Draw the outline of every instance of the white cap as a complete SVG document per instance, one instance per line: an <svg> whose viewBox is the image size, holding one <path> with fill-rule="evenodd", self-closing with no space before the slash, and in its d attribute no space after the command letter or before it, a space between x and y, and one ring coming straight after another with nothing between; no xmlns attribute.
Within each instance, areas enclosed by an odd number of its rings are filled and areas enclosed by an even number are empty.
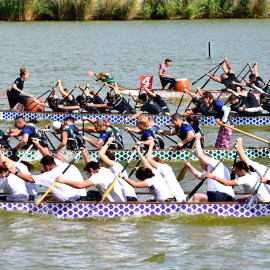
<svg viewBox="0 0 270 270"><path fill-rule="evenodd" d="M58 121L54 121L50 129L50 132L53 132L61 128L62 123Z"/></svg>

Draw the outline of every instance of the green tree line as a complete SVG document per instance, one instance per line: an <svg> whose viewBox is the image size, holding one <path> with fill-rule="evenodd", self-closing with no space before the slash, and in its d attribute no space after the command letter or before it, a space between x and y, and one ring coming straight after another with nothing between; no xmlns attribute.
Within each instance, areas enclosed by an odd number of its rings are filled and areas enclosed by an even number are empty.
<svg viewBox="0 0 270 270"><path fill-rule="evenodd" d="M266 18L270 13L269 0L0 0L0 20L10 20L14 21L19 20L121 20L144 19L183 19L206 18Z"/></svg>

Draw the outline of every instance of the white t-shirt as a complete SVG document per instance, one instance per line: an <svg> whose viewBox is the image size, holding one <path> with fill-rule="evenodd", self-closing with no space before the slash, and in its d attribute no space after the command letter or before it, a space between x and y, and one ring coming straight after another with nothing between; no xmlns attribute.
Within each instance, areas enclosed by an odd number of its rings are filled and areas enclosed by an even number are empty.
<svg viewBox="0 0 270 270"><path fill-rule="evenodd" d="M156 201L162 202L167 199L171 197L172 193L169 188L165 181L158 171L157 169L152 169L154 176L145 180L144 180L147 184L149 187L149 191L154 197Z"/></svg>
<svg viewBox="0 0 270 270"><path fill-rule="evenodd" d="M171 192L172 193L173 193L176 198L177 201L180 202L184 202L186 201L186 197L181 187L174 174L172 169L169 165L160 163L157 162L157 170L165 180Z"/></svg>
<svg viewBox="0 0 270 270"><path fill-rule="evenodd" d="M255 191L259 184L259 178L260 178L258 174L254 172L247 172L245 176L239 178L235 180L238 185L243 185L244 191L247 193L251 194ZM257 194L256 199L261 202L270 202L270 195L264 186L265 185L261 185L259 189Z"/></svg>
<svg viewBox="0 0 270 270"><path fill-rule="evenodd" d="M246 163L254 168L259 176L262 177L263 177L264 174L267 168L266 166L261 164L257 162L255 162L251 160L248 157L246 160ZM269 194L270 192L270 185L266 184L264 184L264 185L267 190ZM265 177L268 179L270 179L270 171L269 169Z"/></svg>
<svg viewBox="0 0 270 270"><path fill-rule="evenodd" d="M84 182L84 180L79 170L76 166L72 165L71 165L67 171L66 174L69 174L73 176L73 181L78 182ZM70 164L66 163L64 163L57 159L54 159L57 166L63 166L63 170ZM81 196L86 196L86 190L84 187L83 189L79 189L79 192Z"/></svg>
<svg viewBox="0 0 270 270"><path fill-rule="evenodd" d="M128 196L137 198L136 193L133 187L126 182L126 181L121 178L118 181L119 183L123 188L125 192L125 195ZM116 162L113 162L113 167L110 168L110 171L114 174L115 180L118 176L119 172L120 172L123 170L123 166L120 163ZM124 177L128 178L128 174L127 174L126 170L123 172L124 176Z"/></svg>
<svg viewBox="0 0 270 270"><path fill-rule="evenodd" d="M12 174L11 174L7 177L9 178L4 178L0 179L0 189L4 189L4 192L9 194L6 199L8 201L28 201L29 199L24 180L23 180L16 176Z"/></svg>
<svg viewBox="0 0 270 270"><path fill-rule="evenodd" d="M34 195L35 199L37 198L37 193L38 195L36 184L34 183L32 183L24 181L28 195ZM17 170L22 173L28 175L30 175L30 173L27 167L27 166L22 163L18 163L16 166Z"/></svg>
<svg viewBox="0 0 270 270"><path fill-rule="evenodd" d="M66 172L63 176L62 174L63 170L63 166L58 166L56 167L50 171L43 173L40 175L34 175L33 178L36 184L44 186L48 188L53 184L56 178L61 175L61 176L64 180L74 181L74 176L70 173ZM79 190L69 186L61 183L58 183L53 187L52 192L53 198L57 201L74 201L79 198L81 197Z"/></svg>
<svg viewBox="0 0 270 270"><path fill-rule="evenodd" d="M208 184L208 191L216 191L227 194L234 198L235 198L235 195L233 190L231 186L226 186L218 182L213 179L207 178ZM226 180L230 180L230 175L228 169L224 166L222 161L212 173L214 175L218 177ZM211 171L219 162L219 161L212 158L212 164L207 166L207 172L211 172ZM204 174L205 177L206 173L206 171Z"/></svg>
<svg viewBox="0 0 270 270"><path fill-rule="evenodd" d="M112 173L110 169L102 168L100 168L99 172L93 175L88 179L93 182L96 187L99 191L102 196L105 192L106 192L113 182L114 182L115 178L114 174ZM107 199L111 202L127 202L124 190L121 185L117 182L106 198Z"/></svg>

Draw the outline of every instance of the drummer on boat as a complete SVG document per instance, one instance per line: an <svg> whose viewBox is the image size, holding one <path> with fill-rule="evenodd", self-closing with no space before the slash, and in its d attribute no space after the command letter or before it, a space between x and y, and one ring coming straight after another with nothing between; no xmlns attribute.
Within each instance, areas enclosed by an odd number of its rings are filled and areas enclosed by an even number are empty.
<svg viewBox="0 0 270 270"><path fill-rule="evenodd" d="M27 68L21 68L20 71L20 77L17 78L12 85L12 87L8 94L8 98L9 102L14 102L15 104L19 103L15 111L20 111L25 105L27 100L25 92L23 92L24 84L24 83L29 77L29 72L25 69Z"/></svg>
<svg viewBox="0 0 270 270"><path fill-rule="evenodd" d="M171 65L172 61L172 59L169 58L165 59L165 64L159 64L159 75L161 82L165 84L170 83L168 90L169 88L172 92L176 82L174 78L170 78L170 75L167 74L167 70L170 65Z"/></svg>

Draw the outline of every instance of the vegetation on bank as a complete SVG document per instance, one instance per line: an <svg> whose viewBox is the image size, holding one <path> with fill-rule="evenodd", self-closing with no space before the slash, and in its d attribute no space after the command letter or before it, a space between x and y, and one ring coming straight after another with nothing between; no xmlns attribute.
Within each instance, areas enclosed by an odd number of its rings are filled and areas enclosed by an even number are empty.
<svg viewBox="0 0 270 270"><path fill-rule="evenodd" d="M162 19L183 18L187 19L202 18L263 18L270 15L270 0L0 0L0 20L92 20L120 20L143 19Z"/></svg>

